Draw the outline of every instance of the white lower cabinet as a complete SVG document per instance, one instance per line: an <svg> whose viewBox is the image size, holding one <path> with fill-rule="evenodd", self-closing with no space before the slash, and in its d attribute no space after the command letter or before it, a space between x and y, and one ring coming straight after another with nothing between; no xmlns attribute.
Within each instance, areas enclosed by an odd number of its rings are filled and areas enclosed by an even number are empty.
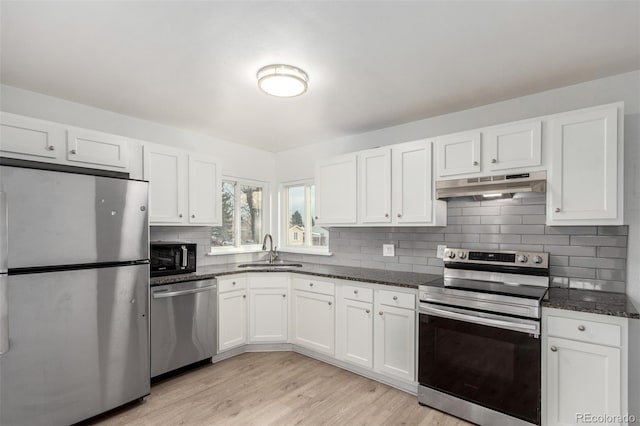
<svg viewBox="0 0 640 426"><path fill-rule="evenodd" d="M598 424L625 424L623 415L627 413L627 320L623 318L551 309L543 309L542 369L543 373L543 425L573 425L589 423L588 416L604 416L605 421Z"/></svg>
<svg viewBox="0 0 640 426"><path fill-rule="evenodd" d="M388 291L378 290L375 295L374 346L374 369L379 372L410 381L415 381L415 360L416 324L415 295L403 293L397 294ZM392 302L386 302L390 298ZM412 306L408 306L412 300Z"/></svg>
<svg viewBox="0 0 640 426"><path fill-rule="evenodd" d="M288 274L251 274L249 278L249 343L282 343L288 340L289 294Z"/></svg>
<svg viewBox="0 0 640 426"><path fill-rule="evenodd" d="M231 277L233 278L218 279L218 353L247 343L247 300L246 279L243 277Z"/></svg>
<svg viewBox="0 0 640 426"><path fill-rule="evenodd" d="M344 298L339 301L338 326L337 333L339 340L339 349L338 354L339 358L354 364L369 368L373 368L373 307L372 303Z"/></svg>
<svg viewBox="0 0 640 426"><path fill-rule="evenodd" d="M334 287L332 283L310 279L293 278L293 294L291 310L292 316L292 343L326 354L335 355L335 322Z"/></svg>

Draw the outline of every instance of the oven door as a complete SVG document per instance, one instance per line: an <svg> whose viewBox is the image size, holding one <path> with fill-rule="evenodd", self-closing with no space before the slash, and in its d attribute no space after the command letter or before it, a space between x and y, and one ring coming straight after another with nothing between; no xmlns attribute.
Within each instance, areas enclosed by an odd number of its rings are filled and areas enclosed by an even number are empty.
<svg viewBox="0 0 640 426"><path fill-rule="evenodd" d="M420 385L440 392L534 424L540 424L540 390L541 386L539 322L426 303L421 303L419 319L419 353L418 378Z"/></svg>

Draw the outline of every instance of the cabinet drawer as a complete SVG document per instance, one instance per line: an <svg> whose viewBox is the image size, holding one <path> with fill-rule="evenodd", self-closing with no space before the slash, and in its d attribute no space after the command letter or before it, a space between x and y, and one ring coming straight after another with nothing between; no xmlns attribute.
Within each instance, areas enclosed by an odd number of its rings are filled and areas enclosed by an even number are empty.
<svg viewBox="0 0 640 426"><path fill-rule="evenodd" d="M218 278L218 283L219 293L221 293L229 291L242 289L246 289L247 285L247 278L244 276L232 276L227 278Z"/></svg>
<svg viewBox="0 0 640 426"><path fill-rule="evenodd" d="M373 302L373 289L355 286L345 285L343 288L343 298L347 299L366 302Z"/></svg>
<svg viewBox="0 0 640 426"><path fill-rule="evenodd" d="M413 294L397 292L382 290L378 290L376 297L378 303L385 305L398 307L411 309L415 309L415 295Z"/></svg>
<svg viewBox="0 0 640 426"><path fill-rule="evenodd" d="M621 344L621 326L614 324L610 324L578 319L549 316L547 323L548 326L547 335L552 336L593 343L619 347Z"/></svg>
<svg viewBox="0 0 640 426"><path fill-rule="evenodd" d="M293 283L293 288L297 290L310 291L312 292L330 295L334 295L334 283L326 281L318 280L311 278L308 279L304 278L294 278Z"/></svg>
<svg viewBox="0 0 640 426"><path fill-rule="evenodd" d="M289 280L288 273L269 273L265 274L250 274L248 277L248 284L249 288L288 288Z"/></svg>

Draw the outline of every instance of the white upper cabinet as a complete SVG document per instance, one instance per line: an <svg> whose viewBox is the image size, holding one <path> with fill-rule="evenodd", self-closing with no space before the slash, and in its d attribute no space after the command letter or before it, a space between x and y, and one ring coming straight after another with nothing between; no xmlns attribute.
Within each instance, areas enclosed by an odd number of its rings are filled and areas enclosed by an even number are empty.
<svg viewBox="0 0 640 426"><path fill-rule="evenodd" d="M115 167L120 168L126 168L128 164L128 152L127 139L109 134L81 129L69 129L67 132L67 160L71 162L86 164L91 164Z"/></svg>
<svg viewBox="0 0 640 426"><path fill-rule="evenodd" d="M446 202L434 200L433 177L432 147L433 143L429 140L424 140L394 145L392 149L392 183L393 205L392 214L394 224L403 225L431 224L438 226L446 225Z"/></svg>
<svg viewBox="0 0 640 426"><path fill-rule="evenodd" d="M207 156L190 154L185 151L147 142L144 146L144 179L149 181L149 217L151 225L218 225L221 221L221 177L219 166L215 160Z"/></svg>
<svg viewBox="0 0 640 426"><path fill-rule="evenodd" d="M316 215L315 220L317 224L327 225L344 224L357 224L357 154L349 154L320 161L316 165L315 177L316 191Z"/></svg>
<svg viewBox="0 0 640 426"><path fill-rule="evenodd" d="M5 156L42 161L60 158L61 154L64 149L65 131L63 127L47 122L18 115L2 112L0 115L0 152Z"/></svg>
<svg viewBox="0 0 640 426"><path fill-rule="evenodd" d="M535 167L541 165L542 142L541 135L541 121L533 121L489 128L486 133L486 136L484 141L488 156L486 164L488 171L497 171L525 167Z"/></svg>
<svg viewBox="0 0 640 426"><path fill-rule="evenodd" d="M363 224L382 223L391 223L391 150L385 147L361 152L358 154L359 170L358 188L359 206L359 223Z"/></svg>
<svg viewBox="0 0 640 426"><path fill-rule="evenodd" d="M154 144L145 144L143 149L144 163L144 179L149 181L149 216L150 224L181 224L185 221L186 207L186 194L185 190L186 178L186 156L183 151Z"/></svg>
<svg viewBox="0 0 640 426"><path fill-rule="evenodd" d="M200 155L188 154L188 161L189 189L189 216L188 220L190 224L198 225L215 224L221 222L221 205L222 197L221 190L222 184L221 177L220 166L215 159Z"/></svg>
<svg viewBox="0 0 640 426"><path fill-rule="evenodd" d="M443 177L460 175L481 172L481 133L478 131L473 131L438 137L436 140L436 150L438 173L438 177Z"/></svg>
<svg viewBox="0 0 640 426"><path fill-rule="evenodd" d="M547 225L618 225L623 223L623 169L622 118L621 104L583 110L552 117L549 123L550 162L548 172L547 207Z"/></svg>

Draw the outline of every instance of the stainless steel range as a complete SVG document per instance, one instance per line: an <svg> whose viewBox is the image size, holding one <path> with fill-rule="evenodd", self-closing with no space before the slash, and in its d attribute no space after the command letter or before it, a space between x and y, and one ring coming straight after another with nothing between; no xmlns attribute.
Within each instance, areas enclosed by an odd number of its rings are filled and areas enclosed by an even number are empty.
<svg viewBox="0 0 640 426"><path fill-rule="evenodd" d="M472 250L447 248L444 254L444 282L420 287L418 402L481 425L521 425L540 424L540 328L541 302L549 286L548 253Z"/></svg>

